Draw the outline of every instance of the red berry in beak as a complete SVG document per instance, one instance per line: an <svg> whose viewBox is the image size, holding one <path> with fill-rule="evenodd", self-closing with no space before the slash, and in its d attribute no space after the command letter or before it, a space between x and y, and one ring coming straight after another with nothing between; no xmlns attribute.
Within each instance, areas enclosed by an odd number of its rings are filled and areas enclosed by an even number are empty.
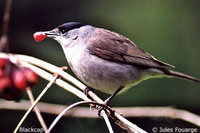
<svg viewBox="0 0 200 133"><path fill-rule="evenodd" d="M47 36L45 33L41 32L37 32L33 34L33 36L36 42L39 42L45 39Z"/></svg>
<svg viewBox="0 0 200 133"><path fill-rule="evenodd" d="M27 80L24 74L21 70L15 70L13 74L13 82L15 87L20 90L24 90L27 86Z"/></svg>

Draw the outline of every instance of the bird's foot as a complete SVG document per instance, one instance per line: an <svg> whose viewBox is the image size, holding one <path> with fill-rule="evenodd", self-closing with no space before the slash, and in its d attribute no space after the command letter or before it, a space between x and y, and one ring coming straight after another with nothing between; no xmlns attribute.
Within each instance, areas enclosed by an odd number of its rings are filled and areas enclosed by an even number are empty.
<svg viewBox="0 0 200 133"><path fill-rule="evenodd" d="M94 100L89 94L88 95L89 91L93 91L93 88L92 88L88 86L84 89L84 93L91 101L95 101Z"/></svg>
<svg viewBox="0 0 200 133"><path fill-rule="evenodd" d="M119 88L109 97L103 102L104 105L108 107L111 107L109 104L112 99L125 87L121 86L119 87L121 88ZM101 111L104 110L104 107L99 106L95 108L99 109L98 110L98 115L101 116ZM111 111L111 113L112 113L112 112Z"/></svg>
<svg viewBox="0 0 200 133"><path fill-rule="evenodd" d="M98 116L102 117L101 116L101 111L104 110L104 111L109 108L111 110L111 106L109 106L110 101L125 87L121 86L119 87L121 88L119 88L109 97L101 104L104 106L98 105L94 106L98 109ZM93 91L93 88L92 88L88 86L87 86L84 91L84 93L87 97L93 101L95 100L88 94L90 92L88 91ZM111 114L114 113L114 112L115 111L110 111Z"/></svg>
<svg viewBox="0 0 200 133"><path fill-rule="evenodd" d="M104 104L109 105L109 103L121 90L125 87L121 86L113 93L113 94L104 101Z"/></svg>

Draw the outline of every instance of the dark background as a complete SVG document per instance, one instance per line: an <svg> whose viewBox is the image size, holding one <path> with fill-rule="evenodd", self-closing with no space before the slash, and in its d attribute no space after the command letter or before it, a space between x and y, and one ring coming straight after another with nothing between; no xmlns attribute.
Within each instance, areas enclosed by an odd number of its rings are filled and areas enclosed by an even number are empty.
<svg viewBox="0 0 200 133"><path fill-rule="evenodd" d="M200 78L200 26L200 1L192 0L166 0L129 0L123 1L109 0L111 1L103 0L99 1L95 0L67 0L63 1L51 0L46 1L38 0L13 0L11 8L11 17L9 25L9 31L8 35L10 44L10 50L12 53L25 54L39 58L58 66L62 66L67 65L63 52L59 44L53 40L47 39L40 43L36 43L32 36L34 32L39 31L51 30L57 26L66 22L78 21L90 24L99 27L105 28L119 33L127 37L140 47L162 61L175 65L177 70ZM200 84L178 79L172 79L163 78L161 79L150 79L132 88L127 92L115 97L111 104L114 106L124 107L129 106L170 106L177 108L184 109L200 115ZM53 131L59 133L63 132L78 133L76 132L88 133L108 132L105 124L102 119L88 119L70 118L64 117L57 125ZM152 127L196 127L193 125L179 120L175 120L167 118L128 118L134 123L145 130L151 132ZM53 88L47 92L41 101L62 104L70 104L79 100L77 97L54 85ZM12 132L25 112L4 110L0 110L0 132ZM34 113L31 113L22 126L25 127L40 127L38 122ZM36 97L48 82L41 79L39 84L32 89ZM0 0L0 27L2 22L5 4L5 0ZM44 114L44 118L48 126L56 116ZM110 95L101 93L97 93L104 99ZM117 133L121 132L118 127L113 125ZM28 99L25 93L22 99ZM72 74L71 71L67 70ZM1 35L1 26L0 33Z"/></svg>

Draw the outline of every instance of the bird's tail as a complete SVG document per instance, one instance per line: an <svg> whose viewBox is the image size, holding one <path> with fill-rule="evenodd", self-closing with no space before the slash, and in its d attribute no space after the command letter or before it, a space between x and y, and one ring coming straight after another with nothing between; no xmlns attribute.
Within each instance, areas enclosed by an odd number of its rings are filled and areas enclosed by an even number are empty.
<svg viewBox="0 0 200 133"><path fill-rule="evenodd" d="M200 79L198 79L194 77L190 76L180 72L178 72L171 70L167 70L165 69L164 73L167 75L176 77L189 80L197 82L200 82Z"/></svg>

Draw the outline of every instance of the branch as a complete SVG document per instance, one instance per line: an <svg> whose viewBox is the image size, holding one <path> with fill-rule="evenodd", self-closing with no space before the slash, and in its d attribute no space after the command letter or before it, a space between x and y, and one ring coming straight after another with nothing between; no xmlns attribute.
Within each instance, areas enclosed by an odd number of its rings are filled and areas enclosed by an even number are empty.
<svg viewBox="0 0 200 133"><path fill-rule="evenodd" d="M65 79L66 79L71 82L78 87L83 90L87 87L70 75L64 72L63 70L48 63L30 56L13 54L8 54L0 53L0 57L6 57L10 59L13 63L18 62L16 61L21 62L21 65L30 68L38 74L38 75L47 80L51 80L48 77L52 75L43 70L37 67L36 67L37 65L46 69L50 69L49 71L53 71L53 73L57 73L58 74ZM108 114L107 115L115 121L117 125L126 130L129 132L145 133L147 132L143 130L132 123L123 117L121 116L116 112L114 112L114 115ZM84 100L86 101L90 100L85 96L85 94L74 87L59 79L57 81L56 79L56 84ZM88 93L95 101L99 103L103 103L103 102L96 94L91 91ZM40 62L39 64L37 63ZM35 64L36 66L34 66ZM22 61L19 61L20 60ZM31 65L32 64L34 65ZM51 69L50 68L51 66ZM55 69L52 69L53 68Z"/></svg>
<svg viewBox="0 0 200 133"><path fill-rule="evenodd" d="M24 61L26 61L35 65L37 65L54 73L57 73L62 77L72 83L76 86L83 90L87 87L86 86L76 79L67 73L66 73L61 69L51 64L35 58L33 57L28 56L24 55L15 55L19 58ZM111 114L108 114L110 118L117 122L115 123L118 125L122 128L130 132L133 132L146 133L145 131L138 127L134 124L129 121L116 112L114 112L114 116L111 116ZM99 103L103 103L103 99L102 101L96 94L91 91L90 90L88 94L95 100L95 101ZM77 93L75 93L70 89L67 90L76 95L82 99L88 101L88 100L90 101L85 95L83 92L82 93L81 91L82 95L77 95ZM66 89L63 85L62 87ZM56 82L56 84L58 80L59 81L58 79ZM68 86L70 86L69 84Z"/></svg>
<svg viewBox="0 0 200 133"><path fill-rule="evenodd" d="M170 107L119 107L114 109L122 113L124 117L165 117L175 119L179 119L193 124L200 127L200 116L185 110L177 109ZM68 112L68 113L63 116L85 118L100 118L97 114L97 110L93 108L91 108L89 114L88 111L89 109L86 107L76 107ZM23 100L22 99L20 103L17 103L13 101L8 101L0 99L0 109L15 110L17 110L26 111L30 106L31 105L29 101ZM63 110L66 108L66 105L61 105L48 103L40 102L37 105L38 109L39 107L40 112L50 114L57 115Z"/></svg>
<svg viewBox="0 0 200 133"><path fill-rule="evenodd" d="M89 99L84 95L86 94L84 94L78 90L73 88L73 87L68 84L67 84L63 81L59 79L55 81L57 82L56 83L60 86L71 92L76 95L87 101L90 101L90 99ZM45 79L46 79L48 80L51 76L51 74L49 74L41 69L38 69L38 68L27 63L23 63L25 66L30 68L38 72L38 76L39 75ZM105 111L103 115L103 116L106 123L108 123L107 117L105 115ZM66 75L69 77L70 77L70 75ZM108 126L109 128L110 131L110 126ZM56 69L58 69L57 66ZM67 86L69 87L66 87Z"/></svg>

